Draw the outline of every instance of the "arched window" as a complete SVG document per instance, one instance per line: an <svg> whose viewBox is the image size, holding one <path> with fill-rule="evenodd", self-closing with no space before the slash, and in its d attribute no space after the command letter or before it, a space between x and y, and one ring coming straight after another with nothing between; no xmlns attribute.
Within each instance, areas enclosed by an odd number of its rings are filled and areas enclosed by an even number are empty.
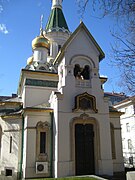
<svg viewBox="0 0 135 180"><path fill-rule="evenodd" d="M90 79L90 69L88 65L86 65L83 69L81 73L81 75L82 75L84 80L86 80Z"/></svg>
<svg viewBox="0 0 135 180"><path fill-rule="evenodd" d="M75 78L79 79L88 80L90 79L90 69L88 65L87 65L83 68L80 67L80 65L76 64L74 68L74 74Z"/></svg>
<svg viewBox="0 0 135 180"><path fill-rule="evenodd" d="M42 66L38 69L41 70L46 70L46 68Z"/></svg>
<svg viewBox="0 0 135 180"><path fill-rule="evenodd" d="M49 138L50 126L48 122L39 122L37 125L37 160L46 160L44 161L48 160L49 153L48 150L48 144Z"/></svg>
<svg viewBox="0 0 135 180"><path fill-rule="evenodd" d="M81 75L81 70L80 65L76 64L74 68L74 75L76 78L79 77L80 73Z"/></svg>

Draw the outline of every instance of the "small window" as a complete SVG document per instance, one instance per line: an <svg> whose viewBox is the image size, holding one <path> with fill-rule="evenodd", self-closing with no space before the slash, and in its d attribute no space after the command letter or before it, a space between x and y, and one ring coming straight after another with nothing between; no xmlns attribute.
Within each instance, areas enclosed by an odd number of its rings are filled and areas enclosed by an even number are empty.
<svg viewBox="0 0 135 180"><path fill-rule="evenodd" d="M60 51L61 47L61 45L58 45L58 53Z"/></svg>
<svg viewBox="0 0 135 180"><path fill-rule="evenodd" d="M129 164L133 165L133 156L132 156L130 157L129 158Z"/></svg>
<svg viewBox="0 0 135 180"><path fill-rule="evenodd" d="M42 160L46 161L49 156L49 152L50 153L48 149L49 147L48 143L50 142L48 142L50 135L50 126L48 122L41 122L41 121L37 123L37 133L36 142L37 140L36 145L37 143L36 150L36 157L38 161L44 161Z"/></svg>
<svg viewBox="0 0 135 180"><path fill-rule="evenodd" d="M81 73L80 67L77 63L74 68L74 76L77 77L78 75L80 71Z"/></svg>
<svg viewBox="0 0 135 180"><path fill-rule="evenodd" d="M127 132L130 132L130 127L129 123L126 123L126 128Z"/></svg>
<svg viewBox="0 0 135 180"><path fill-rule="evenodd" d="M50 56L50 47L48 50L48 56Z"/></svg>
<svg viewBox="0 0 135 180"><path fill-rule="evenodd" d="M38 69L41 70L46 70L45 67L42 66Z"/></svg>
<svg viewBox="0 0 135 180"><path fill-rule="evenodd" d="M40 153L46 153L46 132L40 132Z"/></svg>
<svg viewBox="0 0 135 180"><path fill-rule="evenodd" d="M5 172L5 176L12 176L12 169L6 169Z"/></svg>
<svg viewBox="0 0 135 180"><path fill-rule="evenodd" d="M132 149L132 143L131 139L128 139L128 149Z"/></svg>
<svg viewBox="0 0 135 180"><path fill-rule="evenodd" d="M80 67L80 65L76 64L74 68L74 74L75 78L85 80L89 80L90 78L90 69L88 65L87 65L83 68Z"/></svg>
<svg viewBox="0 0 135 180"><path fill-rule="evenodd" d="M12 153L12 136L10 136L10 146L9 153Z"/></svg>
<svg viewBox="0 0 135 180"><path fill-rule="evenodd" d="M83 79L83 76L81 74L81 70L80 65L76 64L74 68L74 75L76 79Z"/></svg>
<svg viewBox="0 0 135 180"><path fill-rule="evenodd" d="M89 66L87 64L83 69L81 73L81 74L83 77L83 79L88 80L90 79L90 73Z"/></svg>

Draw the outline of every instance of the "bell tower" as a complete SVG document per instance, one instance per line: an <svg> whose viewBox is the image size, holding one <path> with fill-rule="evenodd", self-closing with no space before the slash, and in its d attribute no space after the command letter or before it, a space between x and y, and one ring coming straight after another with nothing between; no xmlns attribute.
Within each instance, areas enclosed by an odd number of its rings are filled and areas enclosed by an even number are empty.
<svg viewBox="0 0 135 180"><path fill-rule="evenodd" d="M53 60L54 60L57 55L59 51L63 45L67 40L69 37L71 33L70 32L65 18L62 9L62 4L63 0L52 0L52 6L51 11L47 24L45 28L45 35L48 39L50 43L50 53L48 57L48 61Z"/></svg>

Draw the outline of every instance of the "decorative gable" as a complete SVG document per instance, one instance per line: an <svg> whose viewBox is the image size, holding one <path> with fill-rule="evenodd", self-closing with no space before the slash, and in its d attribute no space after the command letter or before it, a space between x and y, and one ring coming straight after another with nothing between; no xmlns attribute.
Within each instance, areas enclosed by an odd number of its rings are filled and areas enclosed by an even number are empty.
<svg viewBox="0 0 135 180"><path fill-rule="evenodd" d="M81 110L85 111L88 110L93 110L96 114L98 111L96 108L96 100L95 96L93 96L89 94L86 92L85 93L77 95L75 98L75 106L74 110L76 111Z"/></svg>

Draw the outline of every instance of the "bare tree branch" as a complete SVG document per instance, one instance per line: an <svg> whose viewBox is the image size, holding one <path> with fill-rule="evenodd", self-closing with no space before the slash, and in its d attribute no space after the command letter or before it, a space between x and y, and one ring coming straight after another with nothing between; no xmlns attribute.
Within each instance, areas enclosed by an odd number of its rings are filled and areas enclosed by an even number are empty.
<svg viewBox="0 0 135 180"><path fill-rule="evenodd" d="M127 93L134 94L135 92L135 0L120 0L114 1L116 0L111 0L105 1L107 0L76 0L78 3L80 10L81 8L80 13L84 14L89 3L91 4L95 13L100 10L102 17L109 15L111 15L116 18L118 24L116 33L112 33L112 35L117 43L112 45L113 57L113 64L117 66L121 72L120 83L123 88L129 92ZM118 30L119 28L119 32L117 32Z"/></svg>

